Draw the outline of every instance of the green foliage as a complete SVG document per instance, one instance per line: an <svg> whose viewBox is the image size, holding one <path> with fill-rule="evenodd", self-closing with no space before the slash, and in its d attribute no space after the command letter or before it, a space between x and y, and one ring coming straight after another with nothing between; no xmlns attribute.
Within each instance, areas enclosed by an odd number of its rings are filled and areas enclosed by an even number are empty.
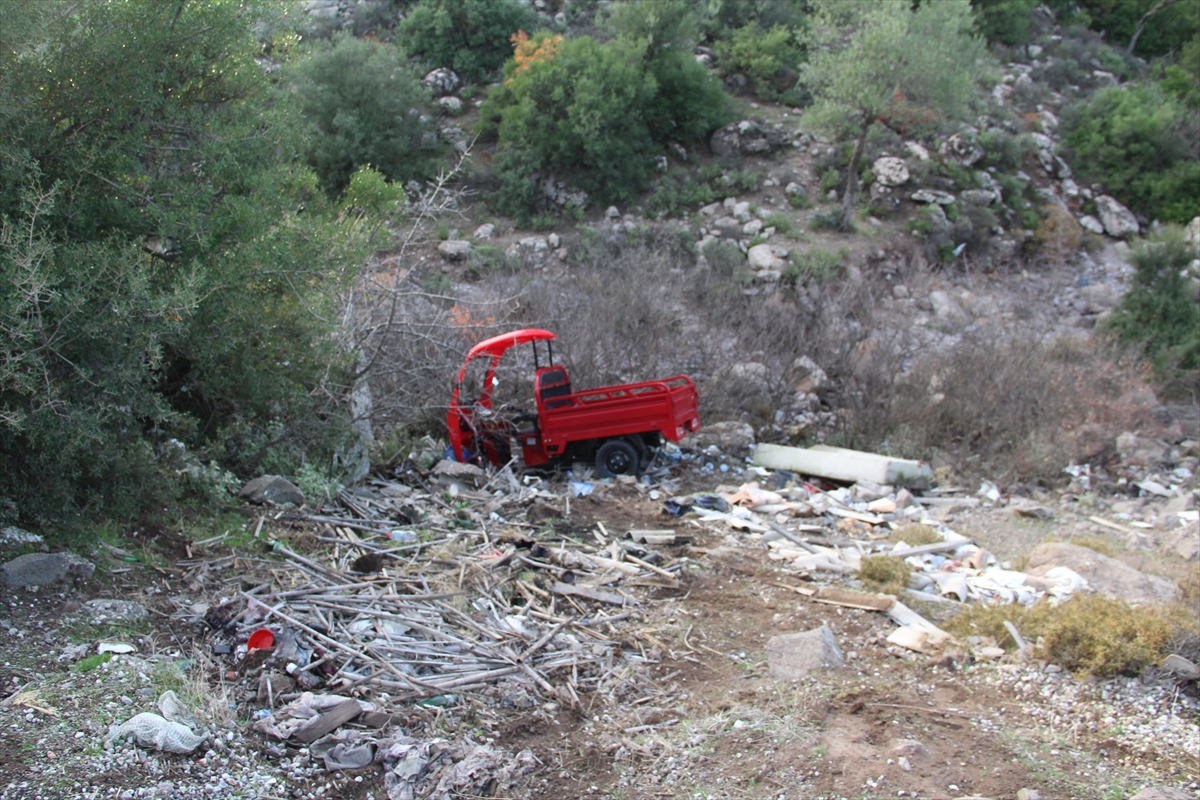
<svg viewBox="0 0 1200 800"><path fill-rule="evenodd" d="M500 145L494 161L502 182L493 200L498 209L521 220L549 210L539 182L552 174L587 191L592 199L604 203L627 200L646 190L654 173L654 158L670 141L699 141L729 118L728 99L688 53L666 48L651 59L648 41L620 38L601 44L587 36L565 42L550 56L512 65L504 87L491 93L484 106L485 127L494 124ZM532 42L545 41L545 35L538 35Z"/></svg>
<svg viewBox="0 0 1200 800"><path fill-rule="evenodd" d="M734 276L737 270L745 266L746 262L746 257L736 245L730 242L718 240L707 243L702 250L702 254L708 262L713 272L721 277L728 278Z"/></svg>
<svg viewBox="0 0 1200 800"><path fill-rule="evenodd" d="M1200 184L1200 114L1188 111L1154 84L1145 83L1128 87L1111 87L1097 92L1087 103L1074 107L1063 118L1068 131L1065 141L1085 178L1102 183L1108 192L1136 211L1165 221L1184 223L1200 213L1200 194L1195 190Z"/></svg>
<svg viewBox="0 0 1200 800"><path fill-rule="evenodd" d="M1166 66L1160 85L1165 93L1174 98L1193 111L1200 110L1200 31L1181 49L1178 63Z"/></svg>
<svg viewBox="0 0 1200 800"><path fill-rule="evenodd" d="M420 0L398 27L398 39L407 52L420 58L429 66L451 68L466 80L476 82L497 71L512 54L510 37L522 29L531 30L536 23L536 15L514 0Z"/></svg>
<svg viewBox="0 0 1200 800"><path fill-rule="evenodd" d="M765 227L774 227L778 235L793 237L799 234L800 230L794 218L787 214L780 212L772 212L767 214L764 220Z"/></svg>
<svg viewBox="0 0 1200 800"><path fill-rule="evenodd" d="M705 35L712 39L724 38L729 32L741 29L753 21L766 28L771 28L780 25L795 29L803 29L806 25L811 3L804 0L707 0L696 4L700 28Z"/></svg>
<svg viewBox="0 0 1200 800"><path fill-rule="evenodd" d="M832 251L821 248L813 248L806 251L793 253L790 260L797 270L797 277L802 280L826 281L837 276L845 260L845 253Z"/></svg>
<svg viewBox="0 0 1200 800"><path fill-rule="evenodd" d="M342 361L328 325L336 295L362 257L363 231L325 201L311 172L297 165L301 130L286 116L287 104L270 103L251 28L270 7L243 8L240 4L85 0L38 18L0 53L0 421L0 492L28 522L76 524L101 514L132 514L148 503L169 500L183 480L163 458L173 439L241 471L255 470L271 453L335 447ZM12 18L13 0L0 0L0 22Z"/></svg>
<svg viewBox="0 0 1200 800"><path fill-rule="evenodd" d="M1163 56L1178 49L1200 30L1200 15L1193 0L1174 0L1174 4L1168 3L1157 13L1146 20L1145 27L1138 40L1133 54L1146 59ZM1078 6L1086 16L1086 25L1094 31L1103 31L1108 41L1123 48L1127 47L1143 16L1154 8L1161 0L1078 0Z"/></svg>
<svg viewBox="0 0 1200 800"><path fill-rule="evenodd" d="M364 166L355 171L351 176L343 200L343 208L358 214L374 217L389 217L401 210L407 199L400 185L388 182L383 174L370 166Z"/></svg>
<svg viewBox="0 0 1200 800"><path fill-rule="evenodd" d="M1029 37L1030 18L1033 10L1039 4L1039 0L972 0L971 4L974 9L978 22L978 31L992 44L998 43L1012 46L1027 44Z"/></svg>
<svg viewBox="0 0 1200 800"><path fill-rule="evenodd" d="M797 66L803 58L793 31L785 25L776 25L763 32L756 20L736 30L730 40L717 43L715 48L720 58L720 70L723 75L738 73L745 74L751 81L755 95L776 100L795 83Z"/></svg>
<svg viewBox="0 0 1200 800"><path fill-rule="evenodd" d="M306 157L318 176L323 188L332 194L343 191L356 169L369 165L391 181L421 180L433 173L440 150L428 110L428 92L408 70L402 53L393 45L338 35L331 41L316 41L310 54L289 69L288 82L291 93L311 127L307 139Z"/></svg>
<svg viewBox="0 0 1200 800"><path fill-rule="evenodd" d="M1188 293L1181 273L1196 256L1196 252L1185 240L1180 229L1170 229L1136 247L1131 255L1131 262L1136 268L1133 286L1123 299L1111 321L1111 330L1122 341L1141 344L1161 377L1174 377L1178 372L1195 373L1200 367L1200 307Z"/></svg>
<svg viewBox="0 0 1200 800"><path fill-rule="evenodd" d="M823 46L810 51L810 64L805 76L816 100L805 116L809 123L834 134L858 133L878 120L895 130L911 135L937 128L947 122L969 115L977 101L976 85L988 60L983 40L973 34L974 18L967 0L940 0L911 11L911 3L894 0L883 0L868 7L869 11L858 21L848 46L836 46L848 32L835 26L836 20L826 17L814 40Z"/></svg>
<svg viewBox="0 0 1200 800"><path fill-rule="evenodd" d="M844 227L844 221L843 212L840 207L833 207L825 211L814 213L810 219L810 227L814 230L818 231L827 230L836 230Z"/></svg>

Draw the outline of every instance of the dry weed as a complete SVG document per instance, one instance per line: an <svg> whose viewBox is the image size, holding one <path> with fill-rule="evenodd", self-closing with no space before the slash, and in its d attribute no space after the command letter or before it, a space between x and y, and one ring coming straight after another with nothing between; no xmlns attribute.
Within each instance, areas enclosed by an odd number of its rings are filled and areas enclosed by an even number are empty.
<svg viewBox="0 0 1200 800"><path fill-rule="evenodd" d="M1135 607L1122 600L1096 594L1082 594L1057 605L1041 602L1030 607L976 604L970 606L944 624L947 631L961 637L972 635L991 636L1002 646L1011 648L1016 645L1002 623L1011 621L1026 640L1037 642L1037 655L1076 673L1101 677L1110 677L1121 674L1137 674L1147 665L1157 663L1168 651L1172 628L1159 608Z"/></svg>
<svg viewBox="0 0 1200 800"><path fill-rule="evenodd" d="M892 531L887 540L894 543L903 542L912 546L940 543L944 541L943 537L931 526L918 523L910 523Z"/></svg>
<svg viewBox="0 0 1200 800"><path fill-rule="evenodd" d="M858 574L865 586L874 591L894 595L898 595L905 590L913 569L902 559L890 556L866 556L862 558Z"/></svg>

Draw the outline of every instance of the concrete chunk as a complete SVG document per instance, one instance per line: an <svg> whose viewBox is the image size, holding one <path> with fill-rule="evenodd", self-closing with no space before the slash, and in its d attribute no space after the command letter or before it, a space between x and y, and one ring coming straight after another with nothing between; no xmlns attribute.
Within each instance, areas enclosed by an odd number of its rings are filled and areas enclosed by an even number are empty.
<svg viewBox="0 0 1200 800"><path fill-rule="evenodd" d="M771 676L779 680L796 680L819 668L840 668L846 663L833 632L826 625L816 629L799 633L772 636L767 645L768 664Z"/></svg>

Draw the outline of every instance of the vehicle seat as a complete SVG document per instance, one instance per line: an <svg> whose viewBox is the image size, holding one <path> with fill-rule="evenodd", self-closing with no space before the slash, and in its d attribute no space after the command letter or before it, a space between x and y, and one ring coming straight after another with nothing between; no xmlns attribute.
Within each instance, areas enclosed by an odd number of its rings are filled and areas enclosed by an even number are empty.
<svg viewBox="0 0 1200 800"><path fill-rule="evenodd" d="M572 401L568 399L560 399L572 394L571 384L564 369L560 367L550 367L539 370L537 377L539 399L546 410L571 405Z"/></svg>

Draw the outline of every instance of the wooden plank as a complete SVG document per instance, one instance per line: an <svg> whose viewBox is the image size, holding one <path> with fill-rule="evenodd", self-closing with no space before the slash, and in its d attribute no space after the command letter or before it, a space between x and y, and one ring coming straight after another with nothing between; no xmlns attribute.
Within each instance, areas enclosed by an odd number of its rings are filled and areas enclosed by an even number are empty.
<svg viewBox="0 0 1200 800"><path fill-rule="evenodd" d="M562 596L577 596L608 604L622 606L639 604L635 601L629 600L621 595L613 593L579 587L557 581L552 588L553 593Z"/></svg>
<svg viewBox="0 0 1200 800"><path fill-rule="evenodd" d="M962 546L975 543L973 538L967 537L960 540L943 542L897 549L893 548L887 555L903 558L908 556L942 552L957 550Z"/></svg>
<svg viewBox="0 0 1200 800"><path fill-rule="evenodd" d="M307 744L315 741L355 718L362 712L362 708L358 701L353 699L347 699L318 716L310 720L293 733L291 737L298 741Z"/></svg>
<svg viewBox="0 0 1200 800"><path fill-rule="evenodd" d="M363 711L357 721L365 726L378 729L390 725L396 727L402 727L407 724L407 720L403 716L373 711Z"/></svg>
<svg viewBox="0 0 1200 800"><path fill-rule="evenodd" d="M860 592L829 586L822 586L814 597L816 601L839 606L874 611L887 611L896 603L896 599L890 595Z"/></svg>

